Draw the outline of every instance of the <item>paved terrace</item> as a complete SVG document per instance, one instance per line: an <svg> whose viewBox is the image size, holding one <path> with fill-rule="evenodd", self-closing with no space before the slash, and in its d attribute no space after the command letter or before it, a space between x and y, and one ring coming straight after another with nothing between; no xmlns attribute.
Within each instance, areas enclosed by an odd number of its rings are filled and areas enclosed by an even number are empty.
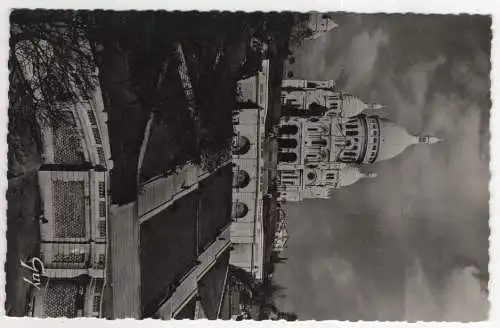
<svg viewBox="0 0 500 328"><path fill-rule="evenodd" d="M196 290L196 282L230 244L228 225L230 224L232 169L229 163L225 164L212 174L201 172L197 175L194 167L188 166L172 175L155 179L142 186L137 202L112 208L110 218L110 256L112 260L111 273L111 284L113 291L113 318L152 316L158 309L159 305L172 297L170 306L172 314L182 306L181 301Z"/></svg>

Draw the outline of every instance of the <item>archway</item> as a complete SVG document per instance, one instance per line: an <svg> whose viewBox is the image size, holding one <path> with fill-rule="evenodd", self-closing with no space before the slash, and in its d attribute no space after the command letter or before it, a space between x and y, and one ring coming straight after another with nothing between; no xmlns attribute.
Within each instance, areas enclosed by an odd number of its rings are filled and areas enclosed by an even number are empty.
<svg viewBox="0 0 500 328"><path fill-rule="evenodd" d="M244 170L238 170L233 176L233 188L243 188L247 186L249 184L250 180L249 174Z"/></svg>
<svg viewBox="0 0 500 328"><path fill-rule="evenodd" d="M238 202L233 203L232 206L232 218L236 218L234 219L245 217L248 212L248 207L245 203L237 201Z"/></svg>
<svg viewBox="0 0 500 328"><path fill-rule="evenodd" d="M248 152L250 148L250 143L249 139L244 136L239 135L233 139L233 154L240 155L242 155Z"/></svg>

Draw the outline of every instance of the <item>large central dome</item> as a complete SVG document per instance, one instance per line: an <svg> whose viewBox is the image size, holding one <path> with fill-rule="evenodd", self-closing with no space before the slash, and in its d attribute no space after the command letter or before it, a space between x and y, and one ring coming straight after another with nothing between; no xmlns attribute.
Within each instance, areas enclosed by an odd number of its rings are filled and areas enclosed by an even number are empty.
<svg viewBox="0 0 500 328"><path fill-rule="evenodd" d="M408 146L419 143L418 137L409 134L404 128L389 120L385 119L380 119L380 145L379 150L376 161L380 161L390 159L395 157L404 151Z"/></svg>

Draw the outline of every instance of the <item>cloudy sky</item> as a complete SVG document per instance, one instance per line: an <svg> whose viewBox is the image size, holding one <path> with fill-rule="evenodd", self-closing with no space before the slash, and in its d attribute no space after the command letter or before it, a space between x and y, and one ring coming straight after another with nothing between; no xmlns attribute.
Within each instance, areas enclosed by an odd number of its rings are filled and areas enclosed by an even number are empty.
<svg viewBox="0 0 500 328"><path fill-rule="evenodd" d="M475 16L359 15L337 14L333 17L340 26L320 39L305 42L295 53L296 63L289 67L297 78L337 80L339 87L352 92L367 102L377 101L387 107L376 114L393 119L414 134L430 133L447 141L433 146L414 145L395 159L365 167L365 171L378 172L379 178L359 182L354 186L335 192L330 200L310 200L288 206L288 227L291 237L283 256L288 258L288 263L279 265L274 278L286 287L285 296L276 301L284 310L296 312L301 319L388 320L486 320L488 308L487 294L488 240L489 120L490 18Z"/></svg>

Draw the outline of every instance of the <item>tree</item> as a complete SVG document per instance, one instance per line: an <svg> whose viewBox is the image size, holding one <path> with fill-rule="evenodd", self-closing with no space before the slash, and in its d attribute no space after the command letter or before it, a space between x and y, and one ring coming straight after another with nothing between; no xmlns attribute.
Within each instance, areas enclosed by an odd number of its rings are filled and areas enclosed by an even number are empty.
<svg viewBox="0 0 500 328"><path fill-rule="evenodd" d="M311 37L313 34L313 30L308 26L310 15L308 14L304 14L297 16L296 21L291 33L290 38L290 44L296 46L300 46L305 38Z"/></svg>
<svg viewBox="0 0 500 328"><path fill-rule="evenodd" d="M20 127L28 127L28 132L36 141L41 151L41 139L39 125L55 119L61 119L61 110L68 106L87 101L91 96L97 84L97 74L90 46L87 39L86 30L87 23L85 17L74 11L17 10L12 12L10 19L10 38L9 67L10 71L9 82L9 131L14 134L19 132Z"/></svg>
<svg viewBox="0 0 500 328"><path fill-rule="evenodd" d="M296 314L291 312L278 312L277 315L277 320L281 320L282 319L288 321L296 321L298 318Z"/></svg>

